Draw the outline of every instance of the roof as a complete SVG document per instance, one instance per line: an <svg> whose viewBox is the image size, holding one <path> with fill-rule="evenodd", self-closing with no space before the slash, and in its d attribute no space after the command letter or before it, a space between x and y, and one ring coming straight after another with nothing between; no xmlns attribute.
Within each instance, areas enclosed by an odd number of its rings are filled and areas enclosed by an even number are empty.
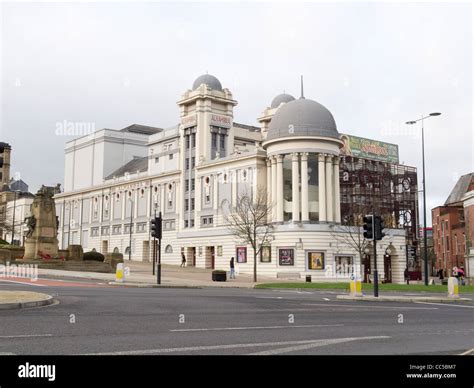
<svg viewBox="0 0 474 388"><path fill-rule="evenodd" d="M286 103L295 100L295 98L291 95L284 93L278 95L272 100L271 104L271 108L277 108L279 107L281 103Z"/></svg>
<svg viewBox="0 0 474 388"><path fill-rule="evenodd" d="M220 82L215 76L208 74L204 74L200 76L194 81L192 89L195 90L202 84L206 84L209 87L214 90L222 91L222 86Z"/></svg>
<svg viewBox="0 0 474 388"><path fill-rule="evenodd" d="M105 178L107 180L112 179L115 177L119 177L123 176L128 173L129 174L133 174L139 172L144 172L148 170L148 157L146 156L144 157L136 157L130 161L113 172Z"/></svg>
<svg viewBox="0 0 474 388"><path fill-rule="evenodd" d="M239 128L247 129L251 131L260 132L260 127L254 126L233 122L233 126Z"/></svg>
<svg viewBox="0 0 474 388"><path fill-rule="evenodd" d="M280 107L275 114L270 123L266 141L287 137L295 137L306 136L325 137L339 139L339 135L335 121L333 116L327 108L315 101L309 99L301 98L300 99L288 102Z"/></svg>
<svg viewBox="0 0 474 388"><path fill-rule="evenodd" d="M139 134L150 135L158 133L163 131L163 129L161 128L154 127L137 124L133 124L120 130L120 132L138 133Z"/></svg>
<svg viewBox="0 0 474 388"><path fill-rule="evenodd" d="M471 188L474 184L474 173L470 173L460 177L445 202L445 205L452 205L460 203L462 198Z"/></svg>

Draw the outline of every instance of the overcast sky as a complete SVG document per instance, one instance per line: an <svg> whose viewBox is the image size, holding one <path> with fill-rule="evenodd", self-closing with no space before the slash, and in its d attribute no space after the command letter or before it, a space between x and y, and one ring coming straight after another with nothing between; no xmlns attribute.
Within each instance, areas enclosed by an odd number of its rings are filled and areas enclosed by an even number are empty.
<svg viewBox="0 0 474 388"><path fill-rule="evenodd" d="M473 12L471 3L452 4L448 3L395 4L381 3L296 4L274 3L124 3L39 3L1 4L1 116L0 139L13 145L12 174L19 173L34 192L42 184L62 183L64 170L64 144L74 137L56 135L57 125L66 121L88 123L96 127L119 129L134 123L163 127L175 125L180 120L176 101L198 76L207 71L219 78L223 86L229 88L239 103L234 112L234 121L257 126L256 119L274 96L284 91L299 97L299 75L304 74L306 96L325 105L334 115L339 131L398 144L402 163L420 168L421 184L421 146L420 127L407 127L404 122L438 110L443 115L425 120L428 208L442 204L459 176L474 170L472 114L472 87Z"/></svg>

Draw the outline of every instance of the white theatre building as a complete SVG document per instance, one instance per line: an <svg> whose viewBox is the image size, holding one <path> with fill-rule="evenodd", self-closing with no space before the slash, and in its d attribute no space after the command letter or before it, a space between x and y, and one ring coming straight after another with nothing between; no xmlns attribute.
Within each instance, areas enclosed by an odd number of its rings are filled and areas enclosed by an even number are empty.
<svg viewBox="0 0 474 388"><path fill-rule="evenodd" d="M245 193L253 195L258 188L266 189L273 204L272 222L274 227L273 242L258 259L258 274L278 278L302 278L306 275L313 275L313 280L338 280L349 273L341 264L353 265L357 273L362 272L359 255L353 247L342 244L334 237L334 233L341 233L339 158L342 142L331 112L319 103L303 97L297 99L287 94L277 95L258 120L260 127L234 122L234 108L237 104L232 95L214 76L206 74L196 79L191 90L187 90L178 102L180 117L178 125L170 128L159 128L135 125L119 130L103 129L68 142L65 151L65 177L64 192L56 195L57 213L60 217L59 239L63 249L70 244L82 244L85 251L95 249L103 253L119 250L127 259L130 248L132 260L152 261L153 240L150 236L150 220L156 211L163 214L162 263L179 265L184 252L188 264L201 268L228 269L230 258L235 256L239 273L253 273L253 250L229 233L225 225L225 214L233 209L239 196ZM391 280L402 283L405 266L405 250L404 230L393 229L378 245L378 267L380 276L384 278L384 253L389 252L391 256Z"/></svg>

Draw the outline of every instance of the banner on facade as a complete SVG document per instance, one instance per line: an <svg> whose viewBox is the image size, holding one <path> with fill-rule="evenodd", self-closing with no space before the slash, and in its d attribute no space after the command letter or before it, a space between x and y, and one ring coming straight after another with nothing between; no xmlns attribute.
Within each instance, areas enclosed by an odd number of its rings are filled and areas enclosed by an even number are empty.
<svg viewBox="0 0 474 388"><path fill-rule="evenodd" d="M354 136L345 134L341 134L341 140L343 141L344 145L341 151L342 155L387 162L392 163L399 163L398 145Z"/></svg>

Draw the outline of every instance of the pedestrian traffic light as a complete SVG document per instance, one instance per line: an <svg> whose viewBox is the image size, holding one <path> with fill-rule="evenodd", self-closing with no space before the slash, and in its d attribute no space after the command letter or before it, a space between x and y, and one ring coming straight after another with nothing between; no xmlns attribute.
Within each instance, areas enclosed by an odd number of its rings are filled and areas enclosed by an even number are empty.
<svg viewBox="0 0 474 388"><path fill-rule="evenodd" d="M385 233L383 231L384 227L383 220L381 216L375 216L374 219L375 239L378 240L382 240L382 239L385 235Z"/></svg>
<svg viewBox="0 0 474 388"><path fill-rule="evenodd" d="M363 218L363 223L364 221L363 228L364 232L363 234L364 238L369 240L373 239L373 217L372 215L368 215Z"/></svg>
<svg viewBox="0 0 474 388"><path fill-rule="evenodd" d="M151 220L151 236L154 238L162 239L162 220L160 217L156 217Z"/></svg>

